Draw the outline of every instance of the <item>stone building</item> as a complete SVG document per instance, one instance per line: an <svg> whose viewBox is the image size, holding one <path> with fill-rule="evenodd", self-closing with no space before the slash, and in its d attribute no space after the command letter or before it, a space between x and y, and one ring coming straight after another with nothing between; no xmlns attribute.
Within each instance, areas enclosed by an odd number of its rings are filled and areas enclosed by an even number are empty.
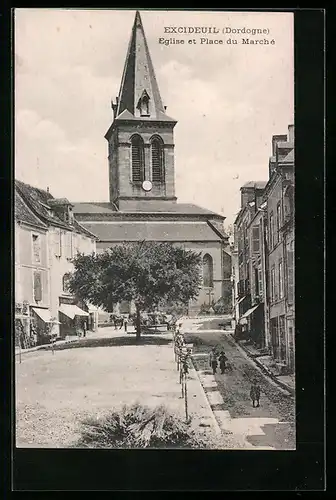
<svg viewBox="0 0 336 500"><path fill-rule="evenodd" d="M269 181L248 182L241 189L241 208L235 222L235 266L233 273L235 294L234 301L236 332L242 338L250 339L258 348L266 348L271 354L281 370L293 371L295 363L295 340L294 256L294 126L290 124L287 135L275 135L272 139L272 155L269 161Z"/></svg>
<svg viewBox="0 0 336 500"><path fill-rule="evenodd" d="M294 325L295 321L294 286L294 126L290 125L288 129L288 136L273 136L272 143L272 155L269 162L269 180L265 189L264 197L266 202L268 257L267 256L269 273L268 279L269 285L269 323L272 353L276 361L293 369L294 365Z"/></svg>
<svg viewBox="0 0 336 500"><path fill-rule="evenodd" d="M178 203L175 191L174 128L177 122L166 113L166 107L162 101L140 16L137 11L135 18L127 53L119 94L112 106L113 114L112 123L105 135L108 146L109 186L110 198L108 202L83 202L74 204L74 213L83 226L98 237L97 252L102 251L117 244L142 240L161 242L169 242L201 253L203 260L203 286L197 300L190 304L189 314L197 314L202 305L215 302L222 298L225 288L224 269L227 258L225 250L228 246L228 236L225 234L223 224L225 217L197 205Z"/></svg>
<svg viewBox="0 0 336 500"><path fill-rule="evenodd" d="M234 246L237 256L236 267L234 275L237 282L233 285L237 294L235 298L236 323L241 337L250 338L259 347L265 347L266 343L264 332L265 313L264 302L264 276L265 272L263 244L263 218L262 214L263 192L267 181L249 181L241 187L241 208L235 220L235 241Z"/></svg>
<svg viewBox="0 0 336 500"><path fill-rule="evenodd" d="M72 258L78 252L88 254L95 252L96 242L96 237L86 229L80 225L73 215L72 205L66 198L56 199L47 191L39 189L17 180L15 184L15 209L14 213L15 223L15 296L17 325L21 330L25 338L29 339L32 324L36 327L37 331L45 331L47 326L58 338L76 334L76 328L81 328L84 318L89 328L94 329L97 322L97 315L96 310L78 302L69 292L67 285L68 274L73 270Z"/></svg>

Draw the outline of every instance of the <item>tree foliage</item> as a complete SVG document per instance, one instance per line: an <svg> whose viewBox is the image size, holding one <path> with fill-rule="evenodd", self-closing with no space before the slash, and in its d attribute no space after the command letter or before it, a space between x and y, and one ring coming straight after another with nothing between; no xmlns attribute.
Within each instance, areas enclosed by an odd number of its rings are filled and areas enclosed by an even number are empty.
<svg viewBox="0 0 336 500"><path fill-rule="evenodd" d="M120 244L101 253L88 255L78 254L74 261L75 269L69 280L69 288L77 297L111 312L113 304L123 301L133 301L136 307L138 319L137 326L137 332L140 336L140 312L153 310L168 303L188 304L189 300L196 299L201 285L201 258L200 254L174 246L170 243L160 243L143 241L141 242Z"/></svg>

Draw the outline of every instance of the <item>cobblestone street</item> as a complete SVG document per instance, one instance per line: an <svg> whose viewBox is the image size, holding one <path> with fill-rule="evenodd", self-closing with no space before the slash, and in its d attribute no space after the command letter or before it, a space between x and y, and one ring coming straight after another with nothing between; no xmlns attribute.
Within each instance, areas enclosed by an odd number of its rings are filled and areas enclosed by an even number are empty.
<svg viewBox="0 0 336 500"><path fill-rule="evenodd" d="M251 446L264 449L295 449L295 402L292 396L265 375L261 371L236 343L229 333L213 330L195 331L185 334L187 342L193 343L193 360L200 379L214 413L222 429L226 429L238 435L242 435ZM214 377L209 364L209 352L214 345L223 348L228 359L228 367L225 374L221 374L219 369ZM261 387L260 408L253 408L249 394L251 381L257 379Z"/></svg>

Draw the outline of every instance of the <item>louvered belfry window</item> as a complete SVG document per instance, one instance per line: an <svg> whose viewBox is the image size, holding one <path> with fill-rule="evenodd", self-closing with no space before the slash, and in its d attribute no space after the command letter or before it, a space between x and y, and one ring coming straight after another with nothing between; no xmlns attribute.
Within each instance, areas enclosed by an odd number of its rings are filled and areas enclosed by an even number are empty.
<svg viewBox="0 0 336 500"><path fill-rule="evenodd" d="M133 136L131 143L131 150L132 172L132 182L142 182L144 179L144 150L143 141L140 136Z"/></svg>
<svg viewBox="0 0 336 500"><path fill-rule="evenodd" d="M152 181L161 183L164 182L164 176L163 153L163 146L162 142L159 138L155 138L152 140L151 147L152 169Z"/></svg>

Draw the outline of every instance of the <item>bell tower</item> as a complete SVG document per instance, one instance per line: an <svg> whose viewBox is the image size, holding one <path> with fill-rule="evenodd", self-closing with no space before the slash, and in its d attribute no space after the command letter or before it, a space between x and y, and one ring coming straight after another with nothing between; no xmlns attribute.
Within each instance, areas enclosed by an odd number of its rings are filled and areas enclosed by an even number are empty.
<svg viewBox="0 0 336 500"><path fill-rule="evenodd" d="M151 205L157 205L158 200L161 204L176 202L175 191L174 152L174 137L173 130L177 122L166 114L166 106L163 106L139 11L135 16L118 97L115 103L111 102L113 113L113 121L105 136L108 142L109 180L110 190L110 202L115 204L119 210L132 211L139 209L143 211L151 211Z"/></svg>

